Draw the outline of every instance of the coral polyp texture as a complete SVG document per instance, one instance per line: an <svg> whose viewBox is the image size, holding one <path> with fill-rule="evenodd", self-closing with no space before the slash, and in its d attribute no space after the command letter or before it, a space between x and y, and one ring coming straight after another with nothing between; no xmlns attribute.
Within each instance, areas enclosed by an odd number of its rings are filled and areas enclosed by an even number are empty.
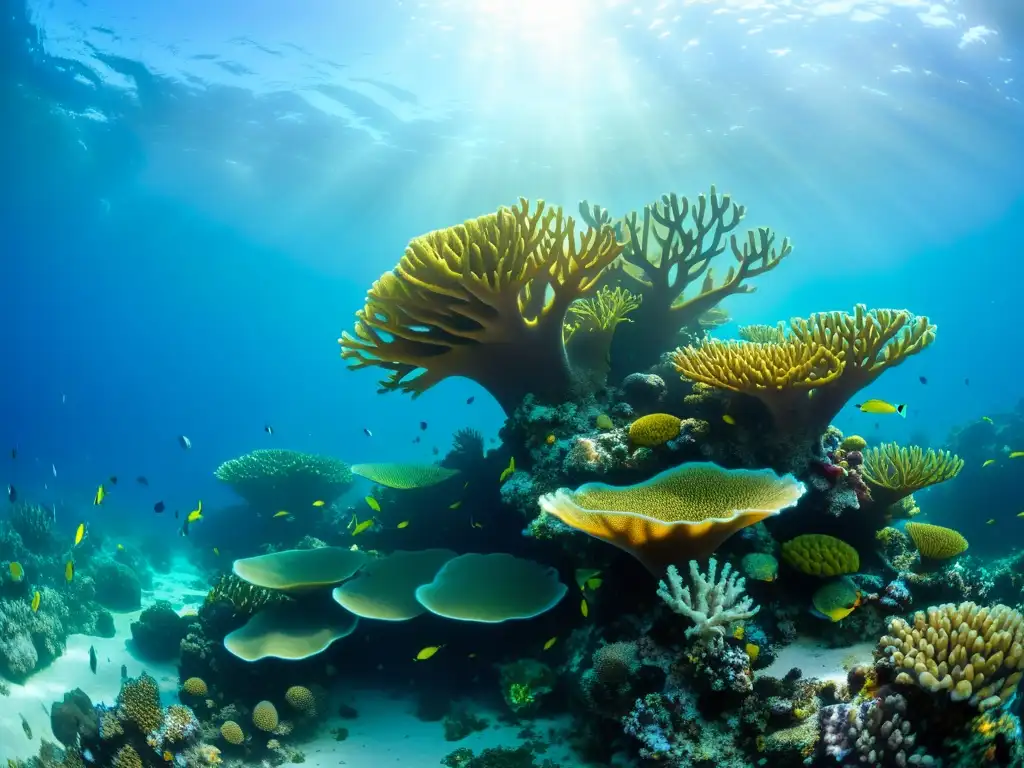
<svg viewBox="0 0 1024 768"><path fill-rule="evenodd" d="M964 462L959 456L944 450L924 449L918 446L902 447L895 443L886 443L863 452L863 478L870 489L873 502L882 506L889 506L922 489L955 478L963 468Z"/></svg>
<svg viewBox="0 0 1024 768"><path fill-rule="evenodd" d="M792 567L806 574L821 577L830 577L858 572L860 565L860 558L857 550L839 538L823 534L804 534L783 543L781 550L783 560Z"/></svg>
<svg viewBox="0 0 1024 768"><path fill-rule="evenodd" d="M570 305L593 290L602 271L618 257L624 246L616 241L615 231L607 224L577 233L575 219L539 200L532 210L527 200L521 199L518 205L412 239L396 269L382 276L369 291L364 308L358 312L354 332L340 337L341 353L351 368L379 367L391 373L381 384L382 391L401 391L418 395L448 377L461 376L478 381L510 414L529 392L548 402L561 403L572 389L572 374L563 344L563 324Z"/></svg>
<svg viewBox="0 0 1024 768"><path fill-rule="evenodd" d="M745 593L745 579L726 562L718 576L716 558L710 558L706 575L701 573L697 561L689 561L690 584L686 585L675 566L668 566L666 580L660 582L657 594L672 610L692 621L694 625L686 629L686 637L697 636L706 640L724 637L727 630L733 625L753 617L760 609Z"/></svg>
<svg viewBox="0 0 1024 768"><path fill-rule="evenodd" d="M908 522L905 526L905 530L922 556L933 560L945 560L955 557L968 549L968 542L964 536L957 531L947 527L930 524L914 522Z"/></svg>
<svg viewBox="0 0 1024 768"><path fill-rule="evenodd" d="M925 317L916 317L906 310L879 309L870 311L863 305L857 305L852 314L843 312L815 313L808 318L791 320L782 341L770 343L709 341L677 350L672 358L677 371L686 378L718 388L750 395L762 401L781 432L802 437L820 437L837 413L858 391L872 383L886 370L923 350L935 340L935 327Z"/></svg>
<svg viewBox="0 0 1024 768"><path fill-rule="evenodd" d="M805 486L791 475L779 475L770 470L731 470L706 462L685 464L665 471L643 482L630 486L613 486L602 483L587 483L574 491L564 488L541 497L539 503L541 509L571 527L612 544L632 554L653 572L660 575L671 563L709 556L732 534L795 505L805 493Z"/></svg>
<svg viewBox="0 0 1024 768"><path fill-rule="evenodd" d="M646 415L632 422L629 427L629 434L630 442L636 446L653 447L662 445L679 437L683 421L678 417L671 414L659 413Z"/></svg>
<svg viewBox="0 0 1024 768"><path fill-rule="evenodd" d="M308 507L315 501L333 502L352 485L352 474L347 464L334 458L281 449L258 449L248 454L225 462L217 468L214 475L255 508L276 511L283 508Z"/></svg>
<svg viewBox="0 0 1024 768"><path fill-rule="evenodd" d="M889 664L895 684L917 686L931 693L945 695L954 701L964 701L984 712L1005 702L1014 694L1022 675L1020 667L1024 653L1024 617L1017 610L1001 604L983 608L971 601L957 605L946 604L916 612L909 622L898 618L890 622L887 634L878 641L878 656Z"/></svg>

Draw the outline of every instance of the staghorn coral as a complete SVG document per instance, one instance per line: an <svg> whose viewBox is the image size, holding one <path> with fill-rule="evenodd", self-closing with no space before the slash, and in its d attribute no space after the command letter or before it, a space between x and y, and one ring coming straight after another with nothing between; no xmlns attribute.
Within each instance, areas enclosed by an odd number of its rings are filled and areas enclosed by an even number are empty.
<svg viewBox="0 0 1024 768"><path fill-rule="evenodd" d="M1009 700L1021 679L1020 665L1024 656L1024 617L1018 611L1001 604L983 608L972 602L946 604L916 612L910 622L897 618L890 622L887 635L880 638L876 655L888 670L896 684L916 686L932 693L946 692L952 701L966 701L983 712Z"/></svg>
<svg viewBox="0 0 1024 768"><path fill-rule="evenodd" d="M620 487L599 483L587 483L572 491L566 488L541 496L538 502L543 512L574 528L629 552L659 576L667 565L683 559L708 556L733 533L795 505L805 493L805 486L790 475L779 476L770 470L727 470L715 464L702 462L685 464L665 471L638 484Z"/></svg>
<svg viewBox="0 0 1024 768"><path fill-rule="evenodd" d="M925 317L915 318L909 311L882 309L868 311L864 305L856 305L853 314L842 312L817 313L806 319L791 319L784 342L765 344L745 342L707 341L675 351L672 359L677 371L687 379L759 398L769 411L777 428L791 435L814 437L821 435L838 412L856 392L872 383L885 371L924 349L935 340L935 328Z"/></svg>
<svg viewBox="0 0 1024 768"><path fill-rule="evenodd" d="M629 439L634 446L649 447L661 446L679 437L683 421L678 417L670 414L660 413L654 413L642 417L632 422L629 427Z"/></svg>
<svg viewBox="0 0 1024 768"><path fill-rule="evenodd" d="M667 348L675 344L681 328L700 328L702 317L729 295L755 290L745 281L776 268L792 250L788 237L777 245L775 234L768 228L750 229L743 238L732 234L745 215L745 208L733 202L729 195L719 195L713 185L709 195L700 194L694 201L675 194L663 195L660 201L645 206L640 217L636 211L624 218L622 229L627 243L621 260L624 285L643 296L643 302L633 315L634 323L625 327L616 335L612 359L619 375L650 367ZM733 259L722 281L716 283L711 264L729 248ZM696 292L688 296L689 286L697 286Z"/></svg>
<svg viewBox="0 0 1024 768"><path fill-rule="evenodd" d="M968 542L959 532L946 527L923 523L910 522L905 525L905 530L922 556L935 560L945 560L956 556L967 550Z"/></svg>
<svg viewBox="0 0 1024 768"><path fill-rule="evenodd" d="M785 339L785 324L781 322L774 326L758 324L739 326L737 332L742 341L764 344L782 343Z"/></svg>
<svg viewBox="0 0 1024 768"><path fill-rule="evenodd" d="M709 561L706 576L700 572L698 563L692 559L689 564L691 586L683 586L682 578L675 566L669 566L667 570L668 583L660 580L657 594L673 611L693 621L695 626L686 629L686 637L696 636L705 641L723 638L728 626L753 617L760 609L745 593L745 579L727 563L723 566L720 577L717 576L717 561L712 557Z"/></svg>
<svg viewBox="0 0 1024 768"><path fill-rule="evenodd" d="M573 381L563 342L563 323L569 306L594 288L599 275L624 250L608 224L586 230L577 240L576 221L559 207L548 207L540 200L531 214L529 202L521 198L518 205L412 239L395 270L382 276L369 291L364 308L358 312L353 334L344 333L339 340L342 356L352 369L379 367L391 372L381 383L381 391L403 391L417 396L449 376L463 376L481 383L510 414L529 392L546 402L561 403L572 390Z"/></svg>
<svg viewBox="0 0 1024 768"><path fill-rule="evenodd" d="M835 537L823 534L803 534L784 543L781 548L782 559L792 567L806 574L822 577L830 577L858 572L860 565L860 558L856 550L844 541Z"/></svg>
<svg viewBox="0 0 1024 768"><path fill-rule="evenodd" d="M282 449L260 449L237 458L226 461L215 470L215 477L228 485L249 504L255 508L274 511L299 507L309 507L315 501L333 502L352 485L352 473L345 463L335 458Z"/></svg>
<svg viewBox="0 0 1024 768"><path fill-rule="evenodd" d="M875 503L884 507L894 505L906 497L924 488L955 478L964 466L964 461L956 455L944 450L923 449L917 446L902 447L895 443L885 443L864 452L863 477L871 491L871 496Z"/></svg>

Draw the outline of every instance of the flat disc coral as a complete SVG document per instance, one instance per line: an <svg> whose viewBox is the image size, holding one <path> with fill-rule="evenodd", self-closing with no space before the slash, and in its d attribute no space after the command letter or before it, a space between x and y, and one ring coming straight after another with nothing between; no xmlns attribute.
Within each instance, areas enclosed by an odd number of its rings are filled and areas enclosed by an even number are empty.
<svg viewBox="0 0 1024 768"><path fill-rule="evenodd" d="M553 608L565 595L567 588L559 579L557 570L529 560L521 559L505 553L491 554L466 554L450 560L438 571L433 581L416 589L415 598L430 612L446 618L486 623L498 623L514 619L532 618Z"/></svg>
<svg viewBox="0 0 1024 768"><path fill-rule="evenodd" d="M356 573L370 557L361 551L337 547L322 547L308 550L288 550L237 560L233 563L233 571L236 576L253 585L270 589L289 591L305 590L338 584Z"/></svg>
<svg viewBox="0 0 1024 768"><path fill-rule="evenodd" d="M378 463L355 464L352 468L353 473L380 485L399 490L405 490L428 487L438 484L458 474L458 470L445 468L437 465L425 464Z"/></svg>
<svg viewBox="0 0 1024 768"><path fill-rule="evenodd" d="M703 462L686 464L665 471L639 484L621 487L589 482L574 491L564 488L541 497L539 503L542 510L572 527L610 543L632 554L654 573L660 574L669 564L707 557L733 533L795 505L805 492L805 486L789 474L781 476L770 470L725 469L713 463Z"/></svg>
<svg viewBox="0 0 1024 768"><path fill-rule="evenodd" d="M244 626L226 635L223 642L226 650L242 660L252 662L271 657L287 660L300 660L319 654L337 640L346 637L354 631L358 623L357 616L338 610L327 612L312 609L299 603L281 603L266 608L251 618Z"/></svg>
<svg viewBox="0 0 1024 768"><path fill-rule="evenodd" d="M333 599L345 609L358 616L365 618L392 621L405 621L420 615L427 610L416 600L416 588L432 581L441 567L457 555L454 551L443 549L430 549L419 551L397 551L385 557L371 561L361 569L358 575L333 591Z"/></svg>

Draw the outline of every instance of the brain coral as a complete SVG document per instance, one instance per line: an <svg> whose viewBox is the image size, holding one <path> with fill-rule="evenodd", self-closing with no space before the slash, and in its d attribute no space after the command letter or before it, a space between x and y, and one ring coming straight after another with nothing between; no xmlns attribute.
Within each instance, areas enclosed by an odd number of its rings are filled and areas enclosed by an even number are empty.
<svg viewBox="0 0 1024 768"><path fill-rule="evenodd" d="M159 689L156 680L146 673L142 673L138 678L130 679L123 683L117 698L118 715L121 719L132 723L144 734L160 729L163 721L163 712L160 704Z"/></svg>
<svg viewBox="0 0 1024 768"><path fill-rule="evenodd" d="M634 555L653 572L660 574L670 563L707 557L732 534L796 504L805 492L805 486L790 475L779 476L770 470L725 469L713 463L700 462L686 464L666 470L643 482L630 486L618 487L600 483L588 483L573 491L564 488L541 497L538 502L542 510L570 526L614 545Z"/></svg>
<svg viewBox="0 0 1024 768"><path fill-rule="evenodd" d="M655 413L641 417L630 424L629 431L629 437L632 444L636 446L654 447L662 445L678 437L682 423L681 419L673 415L664 413Z"/></svg>
<svg viewBox="0 0 1024 768"><path fill-rule="evenodd" d="M242 730L238 723L229 720L223 723L220 730L222 737L229 743L235 745L241 745L245 738Z"/></svg>
<svg viewBox="0 0 1024 768"><path fill-rule="evenodd" d="M937 560L942 560L954 557L967 550L968 542L960 533L955 530L941 526L926 523L908 522L905 526L906 531L913 541L922 556Z"/></svg>
<svg viewBox="0 0 1024 768"><path fill-rule="evenodd" d="M208 688L204 680L198 677L190 677L183 682L181 689L185 693L193 696L204 697L208 694Z"/></svg>
<svg viewBox="0 0 1024 768"><path fill-rule="evenodd" d="M275 706L270 702L265 700L258 703L254 708L252 714L253 724L258 728L267 732L272 732L277 728L279 720L278 713Z"/></svg>
<svg viewBox="0 0 1024 768"><path fill-rule="evenodd" d="M1024 615L1009 607L999 604L984 609L969 601L958 605L946 604L916 612L911 623L896 618L889 624L889 634L880 638L878 654L892 665L896 684L916 685L933 693L946 691L953 701L966 701L984 711L1008 700L1021 680L1020 666L1024 655Z"/></svg>
<svg viewBox="0 0 1024 768"><path fill-rule="evenodd" d="M855 549L845 542L837 538L822 534L803 534L783 544L781 550L783 560L792 567L806 574L823 577L830 577L858 572L860 564L859 555Z"/></svg>
<svg viewBox="0 0 1024 768"><path fill-rule="evenodd" d="M308 714L314 714L316 707L316 703L315 698L311 691L305 686L296 685L288 688L285 694L285 699L290 706L299 711Z"/></svg>

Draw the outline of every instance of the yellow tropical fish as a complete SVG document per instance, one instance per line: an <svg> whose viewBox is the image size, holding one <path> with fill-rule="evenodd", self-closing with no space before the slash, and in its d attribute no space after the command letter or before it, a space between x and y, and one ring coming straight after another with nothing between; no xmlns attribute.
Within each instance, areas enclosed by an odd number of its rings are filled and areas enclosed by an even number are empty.
<svg viewBox="0 0 1024 768"><path fill-rule="evenodd" d="M594 577L589 579L585 582L585 586L592 591L596 591L603 583L602 578Z"/></svg>
<svg viewBox="0 0 1024 768"><path fill-rule="evenodd" d="M24 571L22 565L17 562L10 562L9 568L12 579L16 582L20 582L24 576Z"/></svg>
<svg viewBox="0 0 1024 768"><path fill-rule="evenodd" d="M212 550L215 555L218 556L220 555L220 551L218 547L213 547L213 550Z"/></svg>
<svg viewBox="0 0 1024 768"><path fill-rule="evenodd" d="M164 750L163 755L163 759L167 762L172 762L174 759L174 754L169 751Z"/></svg>
<svg viewBox="0 0 1024 768"><path fill-rule="evenodd" d="M750 643L746 643L745 650L752 663L753 662L756 661L759 655L760 650L758 645Z"/></svg>
<svg viewBox="0 0 1024 768"><path fill-rule="evenodd" d="M994 423L992 419L990 417L984 416L980 418L983 421L992 424Z"/></svg>
<svg viewBox="0 0 1024 768"><path fill-rule="evenodd" d="M317 500L313 502L313 506L316 507L321 507L325 506L325 501L321 500Z"/></svg>
<svg viewBox="0 0 1024 768"><path fill-rule="evenodd" d="M996 524L996 520L993 518L986 521L986 525L992 525Z"/></svg>
<svg viewBox="0 0 1024 768"><path fill-rule="evenodd" d="M444 647L444 645L437 646L429 646L425 647L418 652L414 658L414 661L420 661L427 660L433 657L438 651Z"/></svg>
<svg viewBox="0 0 1024 768"><path fill-rule="evenodd" d="M544 651L550 650L556 643L559 637L555 636L552 637L544 643L543 648Z"/></svg>
<svg viewBox="0 0 1024 768"><path fill-rule="evenodd" d="M455 510L459 508L462 504L462 500L459 500L449 505L449 509Z"/></svg>
<svg viewBox="0 0 1024 768"><path fill-rule="evenodd" d="M73 580L74 576L75 567L73 561L68 560L65 566L64 573L66 582L69 583Z"/></svg>
<svg viewBox="0 0 1024 768"><path fill-rule="evenodd" d="M587 618L589 614L589 607L586 599L581 600L580 609L581 613L584 618Z"/></svg>
<svg viewBox="0 0 1024 768"><path fill-rule="evenodd" d="M203 519L202 508L201 501L198 508L189 513L187 520L189 524L199 521Z"/></svg>
<svg viewBox="0 0 1024 768"><path fill-rule="evenodd" d="M41 600L41 594L39 591L35 591L31 603L31 609L33 612L37 612L40 606Z"/></svg>
<svg viewBox="0 0 1024 768"><path fill-rule="evenodd" d="M370 496L366 496L365 499L366 504L375 512L380 512L381 510L379 503L376 499Z"/></svg>
<svg viewBox="0 0 1024 768"><path fill-rule="evenodd" d="M732 637L735 639L740 640L744 639L745 633L743 626L737 626L732 633Z"/></svg>
<svg viewBox="0 0 1024 768"><path fill-rule="evenodd" d="M1024 457L1024 451L1014 451L1010 453L1009 454L1009 458L1012 458L1011 459Z"/></svg>
<svg viewBox="0 0 1024 768"><path fill-rule="evenodd" d="M880 399L870 399L855 405L855 407L864 413L879 415L890 414L897 414L905 419L907 407L905 404L892 404Z"/></svg>
<svg viewBox="0 0 1024 768"><path fill-rule="evenodd" d="M722 417L723 422L729 425L735 425L736 423L735 418L728 414L724 414Z"/></svg>
<svg viewBox="0 0 1024 768"><path fill-rule="evenodd" d="M105 498L106 494L105 489L103 484L100 484L95 494L94 498L93 505L101 505Z"/></svg>
<svg viewBox="0 0 1024 768"><path fill-rule="evenodd" d="M408 527L410 521L406 520L399 523L396 527L399 529L403 529L407 527Z"/></svg>
<svg viewBox="0 0 1024 768"><path fill-rule="evenodd" d="M289 512L285 510L280 510L282 511L279 511L272 516L275 518L279 518L287 516L291 515L290 514Z"/></svg>
<svg viewBox="0 0 1024 768"><path fill-rule="evenodd" d="M352 531L352 536L356 536L365 531L372 526L374 522L374 518L370 518L356 525Z"/></svg>
<svg viewBox="0 0 1024 768"><path fill-rule="evenodd" d="M596 577L602 572L597 569L580 568L575 570L575 579L581 591L585 588L587 582Z"/></svg>
<svg viewBox="0 0 1024 768"><path fill-rule="evenodd" d="M86 528L84 523L81 523L77 528L74 540L74 545L76 546L80 544L84 537Z"/></svg>
<svg viewBox="0 0 1024 768"><path fill-rule="evenodd" d="M988 459L983 462L982 467L983 468L987 467L995 463L996 459Z"/></svg>
<svg viewBox="0 0 1024 768"><path fill-rule="evenodd" d="M501 473L499 477L499 484L502 483L515 472L515 462L513 456L510 460L509 464Z"/></svg>

